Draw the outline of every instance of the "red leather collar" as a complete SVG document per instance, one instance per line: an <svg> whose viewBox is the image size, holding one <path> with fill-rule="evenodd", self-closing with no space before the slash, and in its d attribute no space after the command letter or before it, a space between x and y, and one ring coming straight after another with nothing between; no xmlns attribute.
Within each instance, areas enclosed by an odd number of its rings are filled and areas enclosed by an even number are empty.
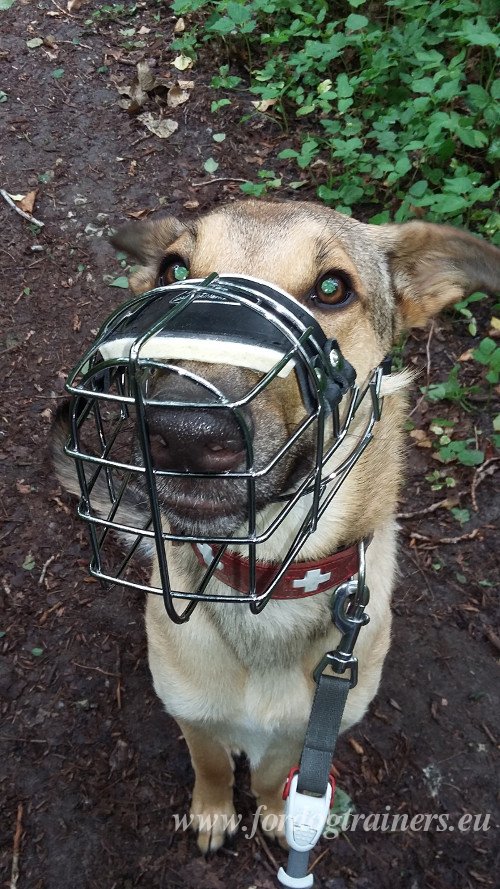
<svg viewBox="0 0 500 889"><path fill-rule="evenodd" d="M272 593L272 598L276 600L305 598L331 589L350 578L357 573L359 566L358 544L340 550L323 560L311 562L296 562L292 563ZM249 560L235 553L225 551L213 575L230 587L246 596L249 592ZM279 566L273 563L256 561L256 589L258 595L262 594L277 573ZM192 547L199 563L206 567L210 565L217 551L216 545L192 543Z"/></svg>

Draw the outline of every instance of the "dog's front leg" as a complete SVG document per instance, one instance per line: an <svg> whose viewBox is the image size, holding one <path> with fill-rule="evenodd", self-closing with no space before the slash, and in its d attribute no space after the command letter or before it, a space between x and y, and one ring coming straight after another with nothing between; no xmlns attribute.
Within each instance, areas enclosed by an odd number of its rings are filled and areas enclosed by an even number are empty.
<svg viewBox="0 0 500 889"><path fill-rule="evenodd" d="M257 800L261 827L267 836L278 841L283 848L288 848L285 835L283 789L290 769L298 764L303 746L298 742L287 739L278 744L272 746L258 765L252 769L251 789Z"/></svg>
<svg viewBox="0 0 500 889"><path fill-rule="evenodd" d="M236 832L238 825L233 802L233 760L228 750L205 729L182 721L177 720L189 748L195 779L191 806L192 826L198 833L198 846L204 854L215 851L223 845L225 837Z"/></svg>

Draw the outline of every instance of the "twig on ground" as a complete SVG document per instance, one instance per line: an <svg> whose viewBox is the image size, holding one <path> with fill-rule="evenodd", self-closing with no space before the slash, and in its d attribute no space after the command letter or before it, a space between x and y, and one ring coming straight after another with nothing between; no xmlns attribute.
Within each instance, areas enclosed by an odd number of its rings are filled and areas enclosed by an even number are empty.
<svg viewBox="0 0 500 889"><path fill-rule="evenodd" d="M271 851L268 846L266 841L263 836L261 831L258 831L255 836L256 841L260 845L264 852L266 856L276 871L279 869L279 865Z"/></svg>
<svg viewBox="0 0 500 889"><path fill-rule="evenodd" d="M116 678L120 678L119 674L108 671L96 666L96 667L88 665L83 665L73 661L72 664L77 667L82 669L87 670L98 672L104 675Z"/></svg>
<svg viewBox="0 0 500 889"><path fill-rule="evenodd" d="M200 182L191 182L191 187L198 188L217 183L224 182L239 182L243 183L247 181L246 179L235 177L217 177L219 178L214 178Z"/></svg>
<svg viewBox="0 0 500 889"><path fill-rule="evenodd" d="M474 511L478 512L478 506L476 492L479 485L484 479L488 475L495 471L496 467L490 472L487 472L493 464L500 462L500 457L492 457L484 462L481 466L477 467L473 477L471 488L471 498Z"/></svg>
<svg viewBox="0 0 500 889"><path fill-rule="evenodd" d="M13 200L8 193L4 189L0 189L0 195L11 208L19 215L26 220L40 228L44 228L44 223L37 219L32 215L20 209Z"/></svg>
<svg viewBox="0 0 500 889"><path fill-rule="evenodd" d="M317 864L331 851L330 847L327 847L318 855L309 868L308 873L312 873Z"/></svg>
<svg viewBox="0 0 500 889"><path fill-rule="evenodd" d="M19 862L21 843L23 808L23 804L19 802L17 811L16 824L13 845L12 867L11 872L10 889L16 889L19 877Z"/></svg>
<svg viewBox="0 0 500 889"><path fill-rule="evenodd" d="M450 498L446 498L433 504L428 507L413 512L401 513L396 514L396 519L405 520L427 515L432 513L441 508L449 508L450 504Z"/></svg>
<svg viewBox="0 0 500 889"><path fill-rule="evenodd" d="M429 386L431 367L431 360L430 347L434 331L435 326L435 322L433 320L430 326L429 333L426 345L426 356L427 360L426 367L426 386Z"/></svg>
<svg viewBox="0 0 500 889"><path fill-rule="evenodd" d="M445 545L450 545L459 543L466 540L473 540L478 536L480 529L476 528L472 532L454 537L431 538L431 537L417 533L418 532L409 531L409 536L414 540L423 542L429 544L426 549L434 548L442 544Z"/></svg>
<svg viewBox="0 0 500 889"><path fill-rule="evenodd" d="M485 634L493 646L500 652L500 637L495 633L491 627L485 627Z"/></svg>
<svg viewBox="0 0 500 889"><path fill-rule="evenodd" d="M435 326L434 320L431 324L426 344L426 389L429 385L431 368L431 361L430 346ZM410 417L417 411L424 400L426 396L424 391L417 401L409 416Z"/></svg>
<svg viewBox="0 0 500 889"><path fill-rule="evenodd" d="M56 557L55 555L52 555L49 559L48 558L42 567L42 569L38 583L41 587L42 586L45 579L46 573L48 567Z"/></svg>
<svg viewBox="0 0 500 889"><path fill-rule="evenodd" d="M117 675L116 696L118 710L121 710L122 706L121 689L121 678L122 680L121 672L121 653L119 647L117 651L116 668Z"/></svg>
<svg viewBox="0 0 500 889"><path fill-rule="evenodd" d="M67 10L66 10L57 3L56 0L51 0L52 5L54 5L63 15L68 16L72 18L77 18L77 17Z"/></svg>
<svg viewBox="0 0 500 889"><path fill-rule="evenodd" d="M489 739L494 745L498 747L499 745L497 740L492 733L488 727L484 722L483 723L482 721L481 726L483 730Z"/></svg>

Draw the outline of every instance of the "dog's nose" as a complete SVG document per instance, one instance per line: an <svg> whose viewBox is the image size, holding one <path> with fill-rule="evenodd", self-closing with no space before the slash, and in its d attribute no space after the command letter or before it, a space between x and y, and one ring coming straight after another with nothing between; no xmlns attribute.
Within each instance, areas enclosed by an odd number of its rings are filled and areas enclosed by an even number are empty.
<svg viewBox="0 0 500 889"><path fill-rule="evenodd" d="M178 472L230 472L239 466L246 467L247 441L253 439L253 426L249 408L242 407L238 415L229 407L215 405L214 398L209 389L193 380L181 375L170 374L159 378L153 385L153 397L156 402L169 401L171 406L150 403L146 411L148 425L151 456L156 469ZM223 387L226 397L231 397L229 383L226 378ZM190 407L188 402L197 403L199 407ZM239 393L232 393L237 398Z"/></svg>
<svg viewBox="0 0 500 889"><path fill-rule="evenodd" d="M244 460L245 450L243 435L236 420L228 415L225 410L199 410L194 413L193 409L177 409L157 410L149 420L149 438L153 464L156 469L169 469L174 471L209 472L229 472Z"/></svg>
<svg viewBox="0 0 500 889"><path fill-rule="evenodd" d="M243 434L235 418L225 409L206 409L196 410L188 408L170 409L157 408L149 417L149 426L150 448L154 467L161 470L204 472L227 472L233 470L244 461L246 451Z"/></svg>

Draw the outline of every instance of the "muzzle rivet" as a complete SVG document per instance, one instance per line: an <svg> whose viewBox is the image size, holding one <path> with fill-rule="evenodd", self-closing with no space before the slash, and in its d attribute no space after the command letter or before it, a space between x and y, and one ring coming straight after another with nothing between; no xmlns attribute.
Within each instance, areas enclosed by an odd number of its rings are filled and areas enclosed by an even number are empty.
<svg viewBox="0 0 500 889"><path fill-rule="evenodd" d="M332 349L329 356L330 362L333 367L336 367L339 363L339 355L337 351L333 349Z"/></svg>

